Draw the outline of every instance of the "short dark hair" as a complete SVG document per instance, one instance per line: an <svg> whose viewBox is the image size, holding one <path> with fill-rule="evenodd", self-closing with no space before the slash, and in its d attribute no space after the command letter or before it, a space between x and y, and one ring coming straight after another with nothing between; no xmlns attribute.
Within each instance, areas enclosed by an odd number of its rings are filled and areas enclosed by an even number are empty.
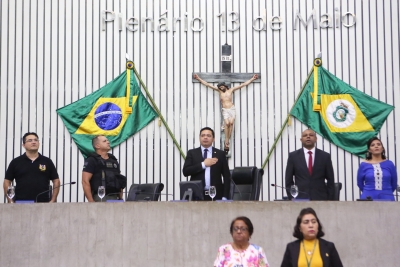
<svg viewBox="0 0 400 267"><path fill-rule="evenodd" d="M26 142L26 137L30 135L32 135L36 136L37 139L39 139L38 135L34 132L28 132L24 134L22 140L24 145Z"/></svg>
<svg viewBox="0 0 400 267"><path fill-rule="evenodd" d="M304 238L302 233L300 230L300 226L303 216L310 214L314 215L318 223L318 229L317 238L323 237L325 235L322 229L322 225L314 210L310 207L309 208L305 208L301 210L299 215L298 216L296 222L296 226L295 224L294 229L293 236L301 240Z"/></svg>
<svg viewBox="0 0 400 267"><path fill-rule="evenodd" d="M105 136L103 135L96 135L92 140L92 146L94 150L96 150L95 146L98 142L98 138L101 136Z"/></svg>
<svg viewBox="0 0 400 267"><path fill-rule="evenodd" d="M381 155L382 159L386 159L385 153L385 149L383 145L381 140L377 137L376 136L371 138L370 138L367 143L367 149L369 149L373 141L377 140L381 143L383 150ZM367 152L366 155L366 159L368 160L372 159L372 156L370 152Z"/></svg>
<svg viewBox="0 0 400 267"><path fill-rule="evenodd" d="M211 131L212 132L212 136L215 138L214 130L212 128L208 127L205 127L201 129L200 132L200 136L202 132L202 131L207 130Z"/></svg>
<svg viewBox="0 0 400 267"><path fill-rule="evenodd" d="M248 217L242 216L240 216L231 221L230 230L231 236L233 233L233 226L235 222L240 220L244 222L246 225L248 229L249 235L251 237L253 233L254 229L253 225L251 221Z"/></svg>

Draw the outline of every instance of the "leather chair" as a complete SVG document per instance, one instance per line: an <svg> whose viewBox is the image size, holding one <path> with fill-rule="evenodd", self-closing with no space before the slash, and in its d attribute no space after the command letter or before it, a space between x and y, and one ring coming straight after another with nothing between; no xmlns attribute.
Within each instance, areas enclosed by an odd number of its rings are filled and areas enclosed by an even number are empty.
<svg viewBox="0 0 400 267"><path fill-rule="evenodd" d="M335 201L339 201L340 199L340 192L342 188L342 183L338 182L339 183L335 183L334 186L334 199Z"/></svg>
<svg viewBox="0 0 400 267"><path fill-rule="evenodd" d="M245 200L258 201L260 196L260 192L262 184L262 178L264 173L264 169L259 169L256 167L235 167L233 171L232 170L230 189L230 199L235 200Z"/></svg>
<svg viewBox="0 0 400 267"><path fill-rule="evenodd" d="M159 201L161 193L161 192L164 188L164 184L162 183L156 183L154 184L132 184L129 190L128 195L126 201Z"/></svg>

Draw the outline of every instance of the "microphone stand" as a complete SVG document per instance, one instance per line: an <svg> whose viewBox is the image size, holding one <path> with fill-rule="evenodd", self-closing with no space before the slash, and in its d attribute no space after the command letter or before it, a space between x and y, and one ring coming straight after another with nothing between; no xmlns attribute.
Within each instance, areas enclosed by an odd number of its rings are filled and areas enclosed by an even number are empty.
<svg viewBox="0 0 400 267"><path fill-rule="evenodd" d="M40 193L36 196L35 203L37 203L37 200L39 196L45 193L49 192L53 190L69 184L71 185L76 184L75 180L74 182L66 183L63 184L48 190L44 191Z"/></svg>
<svg viewBox="0 0 400 267"><path fill-rule="evenodd" d="M274 184L271 184L271 186L276 187L283 188L281 189L290 190L288 188ZM308 196L310 195L306 192L301 191L297 190L298 193L301 193L306 195ZM291 200L290 198L289 200Z"/></svg>

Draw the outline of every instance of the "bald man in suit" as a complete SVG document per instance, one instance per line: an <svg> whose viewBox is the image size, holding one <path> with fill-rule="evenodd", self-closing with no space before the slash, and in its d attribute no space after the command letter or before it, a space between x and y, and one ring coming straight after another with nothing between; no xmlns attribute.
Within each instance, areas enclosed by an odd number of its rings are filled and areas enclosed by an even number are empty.
<svg viewBox="0 0 400 267"><path fill-rule="evenodd" d="M334 196L334 173L330 154L321 150L316 148L315 144L317 140L316 134L312 129L308 129L303 132L300 140L304 146L300 149L290 153L288 158L285 177L285 185L287 192L288 198L292 200L292 196L290 193L290 187L295 184L298 186L299 193L298 198L306 198L312 200L333 200Z"/></svg>
<svg viewBox="0 0 400 267"><path fill-rule="evenodd" d="M201 146L195 149L189 150L182 171L185 177L191 176L191 181L196 180L201 180L203 185L204 192L204 200L212 201L208 194L208 190L210 186L215 186L217 193L215 199L229 199L230 179L230 172L227 160L224 151L212 147L214 140L214 132L210 127L206 127L200 130L200 142ZM223 181L221 177L221 176L223 176Z"/></svg>

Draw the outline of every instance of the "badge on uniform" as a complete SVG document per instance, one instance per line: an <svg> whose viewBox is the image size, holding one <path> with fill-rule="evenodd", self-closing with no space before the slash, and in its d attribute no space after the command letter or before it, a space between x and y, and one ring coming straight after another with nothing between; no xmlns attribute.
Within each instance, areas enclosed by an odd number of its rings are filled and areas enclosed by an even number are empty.
<svg viewBox="0 0 400 267"><path fill-rule="evenodd" d="M113 168L113 166L111 162L106 162L106 167L109 168Z"/></svg>
<svg viewBox="0 0 400 267"><path fill-rule="evenodd" d="M43 172L46 171L46 165L42 164L39 164L39 170Z"/></svg>

